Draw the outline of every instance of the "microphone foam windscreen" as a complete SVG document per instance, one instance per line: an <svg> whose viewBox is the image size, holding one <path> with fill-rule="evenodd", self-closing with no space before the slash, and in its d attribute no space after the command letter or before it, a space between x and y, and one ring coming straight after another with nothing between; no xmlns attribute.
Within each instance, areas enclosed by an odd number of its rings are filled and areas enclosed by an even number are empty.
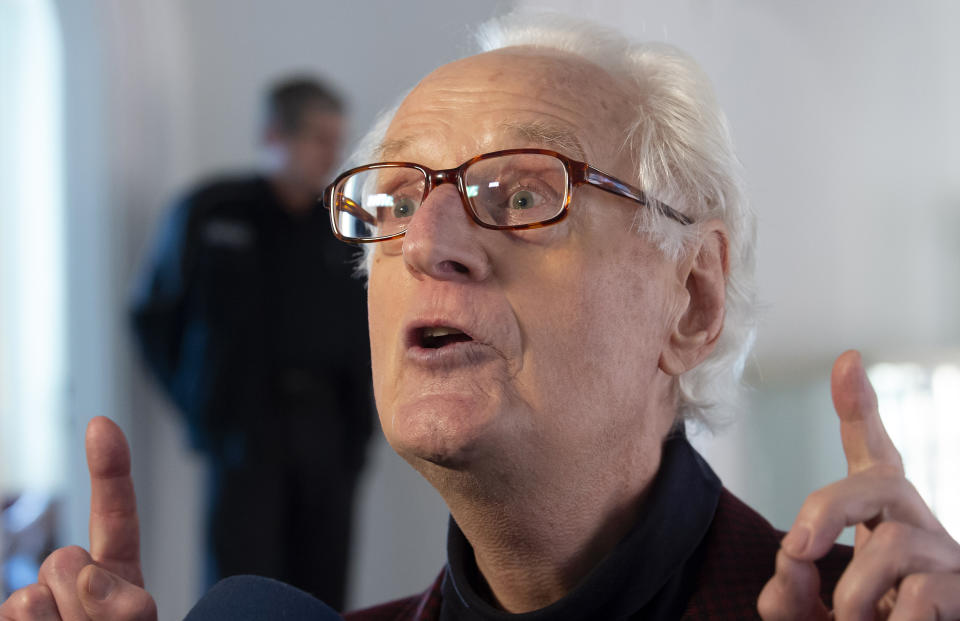
<svg viewBox="0 0 960 621"><path fill-rule="evenodd" d="M183 621L331 621L343 619L338 613L318 599L301 590L282 582L264 577L244 575L230 577L222 580L212 587L189 612Z"/></svg>

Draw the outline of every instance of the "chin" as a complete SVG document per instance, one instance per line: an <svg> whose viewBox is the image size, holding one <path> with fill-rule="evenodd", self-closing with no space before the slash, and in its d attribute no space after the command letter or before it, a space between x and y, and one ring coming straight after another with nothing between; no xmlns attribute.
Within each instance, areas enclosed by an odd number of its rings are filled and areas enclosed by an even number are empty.
<svg viewBox="0 0 960 621"><path fill-rule="evenodd" d="M428 395L400 404L380 416L387 440L395 451L417 469L426 464L432 464L446 469L459 470L469 469L486 452L483 447L496 446L496 424L500 417L498 404L480 401L473 396L449 395Z"/></svg>

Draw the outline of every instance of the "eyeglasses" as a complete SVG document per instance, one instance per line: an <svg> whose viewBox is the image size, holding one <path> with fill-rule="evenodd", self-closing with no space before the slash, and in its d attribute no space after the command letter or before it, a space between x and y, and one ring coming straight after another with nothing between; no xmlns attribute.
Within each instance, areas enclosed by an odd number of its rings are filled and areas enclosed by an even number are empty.
<svg viewBox="0 0 960 621"><path fill-rule="evenodd" d="M396 238L404 234L412 218L432 189L446 183L456 184L465 210L474 222L484 228L498 230L519 230L543 227L561 221L567 215L574 187L587 184L652 208L684 225L692 224L692 219L657 201L649 202L644 192L588 165L550 150L529 148L503 150L476 156L455 168L438 171L410 162L384 162L353 168L341 174L324 190L324 207L330 210L332 227L336 236L346 242L370 243Z"/></svg>

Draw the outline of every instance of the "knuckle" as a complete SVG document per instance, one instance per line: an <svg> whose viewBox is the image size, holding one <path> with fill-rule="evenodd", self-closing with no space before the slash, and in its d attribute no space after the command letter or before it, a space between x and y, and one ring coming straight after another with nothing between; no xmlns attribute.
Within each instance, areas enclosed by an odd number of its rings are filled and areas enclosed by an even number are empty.
<svg viewBox="0 0 960 621"><path fill-rule="evenodd" d="M863 618L863 611L868 602L865 602L864 573L851 565L841 577L833 593L833 604L837 619L856 619Z"/></svg>
<svg viewBox="0 0 960 621"><path fill-rule="evenodd" d="M79 546L68 546L54 551L45 559L40 567L40 573L47 575L60 576L78 571L87 563L90 556L87 551Z"/></svg>
<svg viewBox="0 0 960 621"><path fill-rule="evenodd" d="M768 621L776 618L776 611L780 610L779 599L774 591L772 580L765 585L757 601L757 610L761 618Z"/></svg>
<svg viewBox="0 0 960 621"><path fill-rule="evenodd" d="M38 584L33 584L16 591L11 595L8 601L11 606L9 612L30 617L40 617L48 614L56 608L51 591L45 586Z"/></svg>
<svg viewBox="0 0 960 621"><path fill-rule="evenodd" d="M800 515L806 521L811 524L816 525L822 524L829 516L831 512L832 497L827 489L819 489L809 494L806 499L800 511Z"/></svg>
<svg viewBox="0 0 960 621"><path fill-rule="evenodd" d="M904 604L909 606L908 610L919 610L922 604L931 600L932 598L934 587L933 583L928 575L920 574L910 574L901 581L898 591L898 604Z"/></svg>
<svg viewBox="0 0 960 621"><path fill-rule="evenodd" d="M898 496L901 497L917 493L914 487L905 477L902 472L892 471L885 468L879 479L879 484L885 485Z"/></svg>
<svg viewBox="0 0 960 621"><path fill-rule="evenodd" d="M56 550L47 557L41 566L39 574L43 579L54 580L68 578L72 579L84 566L93 561L86 550L78 546L68 546Z"/></svg>
<svg viewBox="0 0 960 621"><path fill-rule="evenodd" d="M841 582L837 586L832 597L836 618L849 618L849 611L856 609L856 593L854 589L848 587Z"/></svg>
<svg viewBox="0 0 960 621"><path fill-rule="evenodd" d="M132 618L138 621L155 621L158 616L158 612L156 604L152 597L146 596L145 602L138 608L139 615Z"/></svg>
<svg viewBox="0 0 960 621"><path fill-rule="evenodd" d="M895 480L893 479L905 480L902 469L896 465L888 463L880 463L871 467L868 472L880 479L885 480Z"/></svg>
<svg viewBox="0 0 960 621"><path fill-rule="evenodd" d="M899 491L902 495L907 496L912 496L916 498L922 498L919 492L915 486L910 480L905 478L901 476L899 480L899 484L901 488Z"/></svg>
<svg viewBox="0 0 960 621"><path fill-rule="evenodd" d="M157 609L155 601L145 590L137 588L132 588L123 598L119 599L111 619L115 619L127 621L153 621L157 619Z"/></svg>
<svg viewBox="0 0 960 621"><path fill-rule="evenodd" d="M809 493L804 502L804 507L813 507L821 505L824 501L825 494L825 490L822 488Z"/></svg>
<svg viewBox="0 0 960 621"><path fill-rule="evenodd" d="M889 464L878 464L870 469L865 475L872 480L872 485L877 489L886 489L894 495L901 498L919 495L912 483L905 477L902 470Z"/></svg>
<svg viewBox="0 0 960 621"><path fill-rule="evenodd" d="M874 528L871 540L875 542L874 545L893 550L898 550L906 548L909 544L910 534L910 528L905 525L898 522L882 522Z"/></svg>
<svg viewBox="0 0 960 621"><path fill-rule="evenodd" d="M115 590L105 600L97 600L90 597L82 597L82 603L87 612L94 621L102 619L112 621L156 621L158 614L156 603L150 594L144 589L118 577L119 581Z"/></svg>
<svg viewBox="0 0 960 621"><path fill-rule="evenodd" d="M760 597L757 602L757 611L761 619L765 621L787 621L791 618L788 615L789 606L785 605L783 596L768 587L762 592Z"/></svg>
<svg viewBox="0 0 960 621"><path fill-rule="evenodd" d="M895 618L899 621L928 621L940 619L935 608L933 606L919 602L913 601L905 603L898 601L895 610Z"/></svg>
<svg viewBox="0 0 960 621"><path fill-rule="evenodd" d="M853 598L854 590L848 587L841 579L833 593L833 607L839 619L840 613L846 611L850 610L853 605Z"/></svg>

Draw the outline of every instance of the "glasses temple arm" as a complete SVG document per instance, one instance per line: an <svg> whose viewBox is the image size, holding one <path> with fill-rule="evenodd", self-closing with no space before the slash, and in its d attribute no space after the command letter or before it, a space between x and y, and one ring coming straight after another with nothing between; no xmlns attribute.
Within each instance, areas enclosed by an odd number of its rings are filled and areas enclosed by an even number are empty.
<svg viewBox="0 0 960 621"><path fill-rule="evenodd" d="M583 181L604 191L631 199L644 205L658 210L661 214L671 218L684 225L692 224L693 220L664 203L656 200L651 201L642 190L636 188L589 166L585 166Z"/></svg>
<svg viewBox="0 0 960 621"><path fill-rule="evenodd" d="M376 225L376 217L365 210L356 202L340 193L335 197L331 191L332 200L324 200L324 208L331 209L333 204L339 202L341 210L346 212L355 217L372 226Z"/></svg>

